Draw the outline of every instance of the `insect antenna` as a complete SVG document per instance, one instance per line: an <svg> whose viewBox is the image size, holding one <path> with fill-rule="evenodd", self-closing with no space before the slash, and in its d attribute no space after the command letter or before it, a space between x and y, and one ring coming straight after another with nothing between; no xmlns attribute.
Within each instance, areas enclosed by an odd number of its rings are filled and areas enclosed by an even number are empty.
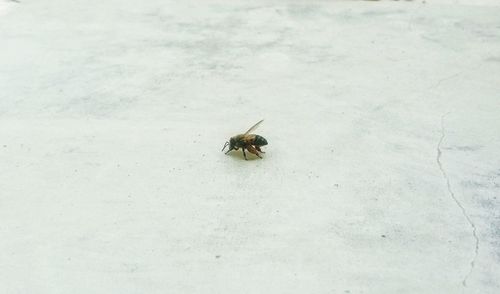
<svg viewBox="0 0 500 294"><path fill-rule="evenodd" d="M224 151L224 150L229 144L228 140L224 145L223 150L222 148L221 152Z"/></svg>

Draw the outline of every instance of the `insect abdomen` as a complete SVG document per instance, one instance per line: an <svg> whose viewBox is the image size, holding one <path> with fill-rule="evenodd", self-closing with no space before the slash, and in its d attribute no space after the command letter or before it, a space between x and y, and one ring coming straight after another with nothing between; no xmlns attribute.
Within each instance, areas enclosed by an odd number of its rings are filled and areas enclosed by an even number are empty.
<svg viewBox="0 0 500 294"><path fill-rule="evenodd" d="M267 140L263 137L259 135L255 135L254 145L261 146L267 145L268 144Z"/></svg>

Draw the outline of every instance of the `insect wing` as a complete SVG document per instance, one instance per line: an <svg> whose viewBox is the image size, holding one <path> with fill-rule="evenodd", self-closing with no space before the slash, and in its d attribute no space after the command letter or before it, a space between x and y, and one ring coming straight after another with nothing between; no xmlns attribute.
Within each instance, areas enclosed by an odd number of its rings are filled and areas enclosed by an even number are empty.
<svg viewBox="0 0 500 294"><path fill-rule="evenodd" d="M249 133L257 128L263 121L264 120L261 120L254 125L247 131L243 134L245 135L249 134Z"/></svg>
<svg viewBox="0 0 500 294"><path fill-rule="evenodd" d="M246 144L254 144L255 139L255 135L247 134L242 136L241 141L242 141Z"/></svg>

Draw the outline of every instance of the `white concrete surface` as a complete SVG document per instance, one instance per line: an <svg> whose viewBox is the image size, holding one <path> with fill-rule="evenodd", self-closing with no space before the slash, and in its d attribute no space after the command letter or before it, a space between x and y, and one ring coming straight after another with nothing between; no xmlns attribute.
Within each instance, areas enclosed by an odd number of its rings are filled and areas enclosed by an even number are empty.
<svg viewBox="0 0 500 294"><path fill-rule="evenodd" d="M0 293L355 293L500 293L500 7L491 1L393 2L206 1L64 0L0 2ZM219 151L230 136L243 131L263 117L266 121L257 131L269 141L264 159L244 161L239 152L226 156Z"/></svg>

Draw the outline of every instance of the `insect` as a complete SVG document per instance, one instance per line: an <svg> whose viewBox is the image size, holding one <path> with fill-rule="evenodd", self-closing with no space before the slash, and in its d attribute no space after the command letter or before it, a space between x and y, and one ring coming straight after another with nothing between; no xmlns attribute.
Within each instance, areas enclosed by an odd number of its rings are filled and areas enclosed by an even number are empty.
<svg viewBox="0 0 500 294"><path fill-rule="evenodd" d="M245 160L247 160L247 155L246 157L245 148L251 153L257 156L262 159L259 153L265 153L260 148L260 147L268 144L267 140L263 137L259 135L254 134L250 134L250 132L256 129L263 121L263 119L254 125L247 131L243 134L241 134L231 137L229 141L227 141L221 151L223 151L229 145L229 150L224 154L228 154L231 150L237 150L241 147Z"/></svg>

